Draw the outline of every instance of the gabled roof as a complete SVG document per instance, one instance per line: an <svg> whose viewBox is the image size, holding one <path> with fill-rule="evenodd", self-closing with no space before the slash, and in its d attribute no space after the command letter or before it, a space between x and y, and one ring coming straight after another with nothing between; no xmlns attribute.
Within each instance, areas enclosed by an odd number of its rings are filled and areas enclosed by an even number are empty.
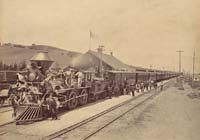
<svg viewBox="0 0 200 140"><path fill-rule="evenodd" d="M105 63L111 67L116 70L123 70L121 69L128 70L133 70L133 69L119 60L113 56L112 55L104 54L101 55L100 53L89 50L90 51L86 52L98 58L99 59L100 59Z"/></svg>

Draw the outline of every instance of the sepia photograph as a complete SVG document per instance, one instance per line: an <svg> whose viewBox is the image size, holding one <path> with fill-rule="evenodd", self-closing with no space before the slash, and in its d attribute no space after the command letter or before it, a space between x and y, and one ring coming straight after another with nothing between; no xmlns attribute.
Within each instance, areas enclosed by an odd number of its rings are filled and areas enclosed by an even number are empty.
<svg viewBox="0 0 200 140"><path fill-rule="evenodd" d="M200 140L200 13L200 0L56 0L0 0L0 140Z"/></svg>

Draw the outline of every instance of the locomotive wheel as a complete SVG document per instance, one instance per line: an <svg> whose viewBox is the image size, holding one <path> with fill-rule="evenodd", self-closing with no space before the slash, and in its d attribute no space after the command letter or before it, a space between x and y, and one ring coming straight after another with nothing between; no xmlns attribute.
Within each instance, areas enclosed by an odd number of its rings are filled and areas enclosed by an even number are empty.
<svg viewBox="0 0 200 140"><path fill-rule="evenodd" d="M80 95L84 95L87 94L86 96L83 96L78 99L78 101L79 105L85 105L86 104L88 99L88 95L87 91L86 89L83 89L80 94Z"/></svg>
<svg viewBox="0 0 200 140"><path fill-rule="evenodd" d="M71 91L70 96L69 94L69 99L71 99L68 103L68 108L70 109L74 109L77 105L76 92L75 91Z"/></svg>

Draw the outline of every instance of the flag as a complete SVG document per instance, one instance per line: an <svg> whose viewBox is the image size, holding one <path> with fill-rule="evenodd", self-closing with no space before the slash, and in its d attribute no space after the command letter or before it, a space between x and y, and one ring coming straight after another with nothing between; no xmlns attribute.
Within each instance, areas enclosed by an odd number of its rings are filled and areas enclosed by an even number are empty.
<svg viewBox="0 0 200 140"><path fill-rule="evenodd" d="M90 38L94 38L92 39L97 38L97 35L95 34L90 30Z"/></svg>
<svg viewBox="0 0 200 140"><path fill-rule="evenodd" d="M90 30L89 31L89 50L91 50L93 40L94 41L95 39L95 41L99 40L98 36Z"/></svg>

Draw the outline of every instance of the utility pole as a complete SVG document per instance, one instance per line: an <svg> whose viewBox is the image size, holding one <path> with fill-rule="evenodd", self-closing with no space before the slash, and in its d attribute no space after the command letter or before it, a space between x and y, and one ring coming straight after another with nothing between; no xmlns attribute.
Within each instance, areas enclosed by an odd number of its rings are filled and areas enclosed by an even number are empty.
<svg viewBox="0 0 200 140"><path fill-rule="evenodd" d="M181 53L185 51L179 50L177 51L175 51L179 53L179 73L181 73Z"/></svg>

